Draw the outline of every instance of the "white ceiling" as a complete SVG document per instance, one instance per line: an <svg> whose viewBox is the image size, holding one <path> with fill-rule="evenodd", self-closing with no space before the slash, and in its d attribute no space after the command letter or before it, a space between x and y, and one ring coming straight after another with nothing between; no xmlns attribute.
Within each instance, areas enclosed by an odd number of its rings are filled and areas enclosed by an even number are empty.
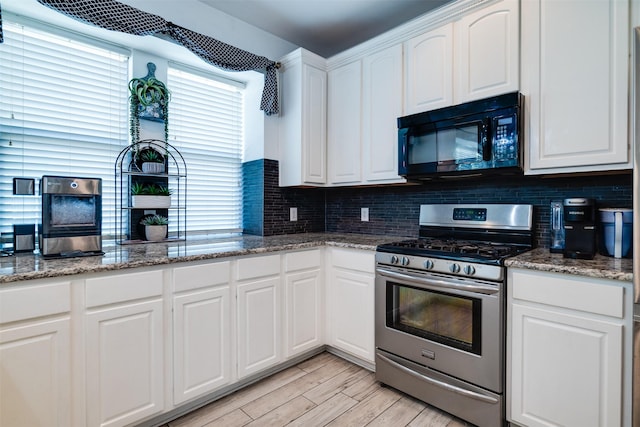
<svg viewBox="0 0 640 427"><path fill-rule="evenodd" d="M322 56L328 57L354 46L440 6L452 0L197 0L207 5Z"/></svg>

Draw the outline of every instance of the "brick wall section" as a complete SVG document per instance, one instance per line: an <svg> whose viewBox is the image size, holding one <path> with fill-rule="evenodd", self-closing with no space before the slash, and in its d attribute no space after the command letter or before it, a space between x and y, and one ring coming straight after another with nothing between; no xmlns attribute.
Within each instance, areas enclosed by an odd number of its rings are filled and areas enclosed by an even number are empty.
<svg viewBox="0 0 640 427"><path fill-rule="evenodd" d="M571 197L587 197L596 199L598 207L631 207L633 198L632 174L547 178L524 176L501 176L449 181L432 181L421 184L372 187L304 188L279 188L278 183L278 161L265 159L244 163L244 215L245 233L269 236L273 235L310 232L350 232L368 234L382 234L414 237L418 234L419 204L440 203L521 203L534 205L535 246L549 247L550 202ZM360 222L360 207L369 207L370 222ZM297 207L299 221L289 222L289 207ZM259 200L258 186L260 172L262 175L263 200ZM262 223L258 224L261 215Z"/></svg>

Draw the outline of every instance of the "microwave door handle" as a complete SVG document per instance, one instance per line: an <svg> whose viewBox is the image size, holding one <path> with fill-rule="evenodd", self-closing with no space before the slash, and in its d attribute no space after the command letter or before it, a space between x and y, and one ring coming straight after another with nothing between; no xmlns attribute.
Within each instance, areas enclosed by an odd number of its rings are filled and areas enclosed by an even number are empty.
<svg viewBox="0 0 640 427"><path fill-rule="evenodd" d="M409 129L400 129L398 132L399 140L398 153L399 171L399 175L406 174L408 167L408 149L409 133Z"/></svg>
<svg viewBox="0 0 640 427"><path fill-rule="evenodd" d="M491 156L492 140L493 140L492 133L491 118L485 118L482 124L481 139L481 143L482 157L483 161L487 161L491 160Z"/></svg>

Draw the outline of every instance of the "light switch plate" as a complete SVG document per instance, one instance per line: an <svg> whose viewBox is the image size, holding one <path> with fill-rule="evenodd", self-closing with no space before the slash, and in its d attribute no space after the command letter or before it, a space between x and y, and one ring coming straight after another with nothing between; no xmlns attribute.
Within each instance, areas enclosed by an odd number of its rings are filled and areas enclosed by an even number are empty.
<svg viewBox="0 0 640 427"><path fill-rule="evenodd" d="M367 208L363 207L362 209L361 207L361 221L365 221L363 222L369 221L369 208Z"/></svg>
<svg viewBox="0 0 640 427"><path fill-rule="evenodd" d="M297 221L298 219L298 215L297 208L295 207L291 207L290 210L290 221Z"/></svg>

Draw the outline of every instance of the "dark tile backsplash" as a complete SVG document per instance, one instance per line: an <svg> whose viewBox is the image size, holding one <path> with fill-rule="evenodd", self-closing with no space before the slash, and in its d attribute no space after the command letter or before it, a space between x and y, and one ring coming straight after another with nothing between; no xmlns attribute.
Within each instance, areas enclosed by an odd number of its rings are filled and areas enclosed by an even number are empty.
<svg viewBox="0 0 640 427"><path fill-rule="evenodd" d="M369 234L388 234L412 237L417 236L420 204L439 203L521 203L534 205L535 240L537 246L549 247L549 218L550 202L570 197L586 197L596 199L598 207L632 207L632 174L628 174L549 178L522 176L501 176L464 180L427 182L423 184L373 187L306 188L278 188L278 161L264 159L245 164L245 184L249 175L258 183L259 177L253 177L253 168L263 167L263 177L264 200L260 204L257 199L259 195L252 193L257 186L252 183L245 190L245 219L245 233L271 235L294 233L327 231L332 232L351 232ZM370 222L360 222L360 210L363 206L369 208ZM289 207L298 207L298 222L289 221ZM263 207L263 220L261 227L257 225L256 204Z"/></svg>
<svg viewBox="0 0 640 427"><path fill-rule="evenodd" d="M534 205L535 242L537 246L549 247L550 201L573 197L587 197L596 199L598 207L632 207L632 178L630 174L603 176L585 176L569 178L547 178L516 176L504 177L485 177L478 179L441 182L429 182L418 186L336 189L327 189L326 198L326 231L337 232L352 231L364 233L385 233L412 236L417 235L420 204L443 203L518 203ZM370 222L360 222L360 207L369 207Z"/></svg>
<svg viewBox="0 0 640 427"><path fill-rule="evenodd" d="M262 159L243 163L242 173L243 191L243 228L245 233L256 235L263 235L264 201L264 160Z"/></svg>
<svg viewBox="0 0 640 427"><path fill-rule="evenodd" d="M278 186L278 161L263 159L249 162L243 164L243 183L244 187L243 196L243 227L246 234L264 235L265 236L311 232L325 232L325 189L303 188L282 188ZM296 207L298 211L298 221L289 221L291 207Z"/></svg>

